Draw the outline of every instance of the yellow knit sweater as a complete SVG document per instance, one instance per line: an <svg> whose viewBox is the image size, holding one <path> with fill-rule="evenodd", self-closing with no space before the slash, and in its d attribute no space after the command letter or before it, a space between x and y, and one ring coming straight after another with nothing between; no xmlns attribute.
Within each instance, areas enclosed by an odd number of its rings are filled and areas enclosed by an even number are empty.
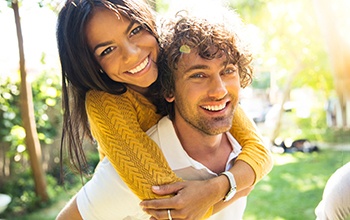
<svg viewBox="0 0 350 220"><path fill-rule="evenodd" d="M151 185L158 185L175 182L181 180L174 173L169 166L161 151L158 147L144 132L157 123L161 116L156 114L156 107L143 96L129 89L127 92L121 95L112 95L108 93L99 91L91 91L87 93L86 100L86 108L92 134L98 143L101 157L107 156L114 167L123 180L136 195L142 200L147 199L160 198L151 191ZM265 148L259 135L254 125L246 116L240 107L235 112L233 127L230 131L237 140L243 146L242 153L237 158L246 162L252 167L256 174L256 181L259 180L271 170L272 162L269 153Z"/></svg>

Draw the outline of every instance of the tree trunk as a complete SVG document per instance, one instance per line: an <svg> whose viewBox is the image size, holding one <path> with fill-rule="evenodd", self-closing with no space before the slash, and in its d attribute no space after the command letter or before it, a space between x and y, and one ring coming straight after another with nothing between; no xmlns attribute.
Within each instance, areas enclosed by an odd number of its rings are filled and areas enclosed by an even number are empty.
<svg viewBox="0 0 350 220"><path fill-rule="evenodd" d="M284 110L283 105L284 107L284 105L288 99L292 88L292 84L294 80L297 75L301 70L301 66L300 61L299 61L294 69L290 74L288 78L288 80L285 86L284 85L283 97L280 104L280 108L278 114L275 126L270 137L270 142L273 143L275 142L273 141L277 138L281 128L282 118Z"/></svg>
<svg viewBox="0 0 350 220"><path fill-rule="evenodd" d="M20 92L21 104L21 112L23 124L26 134L25 140L29 155L30 162L33 174L35 185L35 189L36 195L40 198L41 202L48 201L48 196L46 186L46 181L42 166L41 149L36 128L33 103L32 90L30 83L27 80L27 76L25 68L25 63L22 32L19 13L18 2L16 1L12 1L12 6L14 13L17 33L18 41L19 52L20 62L21 86Z"/></svg>

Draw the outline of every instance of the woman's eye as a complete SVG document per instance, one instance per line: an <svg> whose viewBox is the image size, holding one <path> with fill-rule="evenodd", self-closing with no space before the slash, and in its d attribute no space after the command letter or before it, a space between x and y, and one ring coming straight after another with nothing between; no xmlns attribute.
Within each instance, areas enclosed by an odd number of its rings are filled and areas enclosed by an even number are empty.
<svg viewBox="0 0 350 220"><path fill-rule="evenodd" d="M109 47L103 51L102 52L100 55L100 56L104 56L107 55L112 52L115 48L116 47Z"/></svg>
<svg viewBox="0 0 350 220"><path fill-rule="evenodd" d="M144 28L140 25L138 26L134 29L131 31L131 36L135 35L142 31L143 29Z"/></svg>
<svg viewBox="0 0 350 220"><path fill-rule="evenodd" d="M189 77L192 78L203 78L204 76L204 74L202 73L195 73L197 74L193 74Z"/></svg>

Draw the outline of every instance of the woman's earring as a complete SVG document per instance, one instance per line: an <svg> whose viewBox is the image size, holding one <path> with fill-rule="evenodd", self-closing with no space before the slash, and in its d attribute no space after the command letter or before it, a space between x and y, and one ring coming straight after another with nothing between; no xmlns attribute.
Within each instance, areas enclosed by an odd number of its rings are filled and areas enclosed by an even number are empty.
<svg viewBox="0 0 350 220"><path fill-rule="evenodd" d="M99 69L100 73L103 74L105 72L101 69Z"/></svg>

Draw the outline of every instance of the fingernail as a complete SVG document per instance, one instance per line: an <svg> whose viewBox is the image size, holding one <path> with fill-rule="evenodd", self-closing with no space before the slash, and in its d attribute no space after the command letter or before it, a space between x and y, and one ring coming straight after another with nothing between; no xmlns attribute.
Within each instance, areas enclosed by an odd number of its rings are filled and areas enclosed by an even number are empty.
<svg viewBox="0 0 350 220"><path fill-rule="evenodd" d="M158 186L152 186L152 189L155 190L159 190L161 188Z"/></svg>

